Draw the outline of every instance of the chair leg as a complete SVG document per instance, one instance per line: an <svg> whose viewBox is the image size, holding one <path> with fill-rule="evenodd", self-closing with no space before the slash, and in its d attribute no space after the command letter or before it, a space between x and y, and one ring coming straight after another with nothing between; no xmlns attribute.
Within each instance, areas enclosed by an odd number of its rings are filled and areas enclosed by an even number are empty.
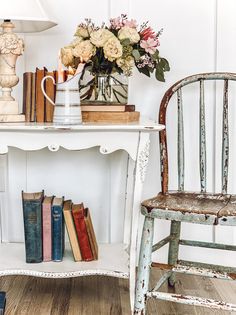
<svg viewBox="0 0 236 315"><path fill-rule="evenodd" d="M181 222L175 221L171 221L171 226L170 235L174 237L173 240L170 241L169 246L168 260L168 264L173 265L174 265L177 263L179 250L179 243L181 227ZM175 280L175 275L176 274L172 273L168 280L169 285L173 287L175 284L176 278Z"/></svg>
<svg viewBox="0 0 236 315"><path fill-rule="evenodd" d="M146 295L148 291L149 285L149 281L151 264L151 260L153 240L154 220L153 218L145 217L142 235L140 251L139 259L138 272L136 286L135 303L134 314L144 315L146 311Z"/></svg>

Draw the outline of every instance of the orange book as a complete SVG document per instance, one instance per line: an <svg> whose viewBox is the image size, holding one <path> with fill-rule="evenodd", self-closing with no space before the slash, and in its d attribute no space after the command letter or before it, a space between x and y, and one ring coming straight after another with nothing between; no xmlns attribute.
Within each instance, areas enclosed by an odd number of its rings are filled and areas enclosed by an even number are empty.
<svg viewBox="0 0 236 315"><path fill-rule="evenodd" d="M47 70L46 68L42 69L40 69L36 68L36 108L36 121L41 123L45 121L45 98L41 89L41 82L44 77L46 74Z"/></svg>
<svg viewBox="0 0 236 315"><path fill-rule="evenodd" d="M46 87L45 89L46 93L50 99L54 102L55 102L55 99L56 87L51 79L47 79L45 85L46 83ZM51 122L53 121L53 117L54 107L45 97L45 122ZM56 72L54 71L52 72L47 72L46 75L49 76L53 77L55 80L56 82Z"/></svg>

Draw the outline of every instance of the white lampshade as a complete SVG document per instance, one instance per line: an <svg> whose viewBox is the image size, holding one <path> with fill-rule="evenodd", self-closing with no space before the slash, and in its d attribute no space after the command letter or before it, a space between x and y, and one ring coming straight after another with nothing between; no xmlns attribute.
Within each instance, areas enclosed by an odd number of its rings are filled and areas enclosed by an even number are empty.
<svg viewBox="0 0 236 315"><path fill-rule="evenodd" d="M14 23L15 27L14 32L24 33L31 32L37 32L44 31L58 24L49 19L42 6L39 0L1 0L0 7L0 22L3 22L5 20L10 20Z"/></svg>

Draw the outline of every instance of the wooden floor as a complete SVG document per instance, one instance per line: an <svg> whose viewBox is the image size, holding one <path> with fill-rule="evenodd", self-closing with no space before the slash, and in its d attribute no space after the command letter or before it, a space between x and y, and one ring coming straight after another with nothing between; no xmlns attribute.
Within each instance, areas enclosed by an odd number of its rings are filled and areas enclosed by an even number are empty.
<svg viewBox="0 0 236 315"><path fill-rule="evenodd" d="M130 315L128 284L127 280L103 277L87 277L71 279L46 279L18 276L10 276L0 278L0 290L7 291L7 305L5 315L81 315ZM232 303L236 303L236 282L227 281L179 275L176 288L176 292L202 296L217 299L224 299ZM152 314L163 315L203 315L210 314L218 315L231 314L227 312L188 306L172 303L152 300L148 302L148 315ZM152 271L152 277L157 279L161 274L157 271ZM163 290L167 290L167 286L163 286Z"/></svg>

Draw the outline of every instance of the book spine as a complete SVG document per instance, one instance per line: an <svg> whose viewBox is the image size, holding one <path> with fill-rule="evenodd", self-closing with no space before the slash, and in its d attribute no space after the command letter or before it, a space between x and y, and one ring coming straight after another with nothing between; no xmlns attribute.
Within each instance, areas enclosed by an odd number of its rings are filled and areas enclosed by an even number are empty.
<svg viewBox="0 0 236 315"><path fill-rule="evenodd" d="M72 211L72 213L76 230L79 244L80 249L83 261L89 261L93 260L93 256L89 240L83 213L82 212L83 210L79 211Z"/></svg>
<svg viewBox="0 0 236 315"><path fill-rule="evenodd" d="M62 261L64 252L64 243L65 245L64 236L64 220L62 211L62 207L57 205L53 205L55 206L52 206L52 260L55 261Z"/></svg>
<svg viewBox="0 0 236 315"><path fill-rule="evenodd" d="M52 231L51 208L51 204L43 204L42 209L43 235L43 261L51 261L52 259Z"/></svg>
<svg viewBox="0 0 236 315"><path fill-rule="evenodd" d="M0 292L0 315L2 314L3 315L4 315L5 310L6 298L6 293L2 291Z"/></svg>
<svg viewBox="0 0 236 315"><path fill-rule="evenodd" d="M24 223L25 239L26 261L28 263L37 263L42 262L42 204L41 200L36 201L34 200L23 200L23 209Z"/></svg>

